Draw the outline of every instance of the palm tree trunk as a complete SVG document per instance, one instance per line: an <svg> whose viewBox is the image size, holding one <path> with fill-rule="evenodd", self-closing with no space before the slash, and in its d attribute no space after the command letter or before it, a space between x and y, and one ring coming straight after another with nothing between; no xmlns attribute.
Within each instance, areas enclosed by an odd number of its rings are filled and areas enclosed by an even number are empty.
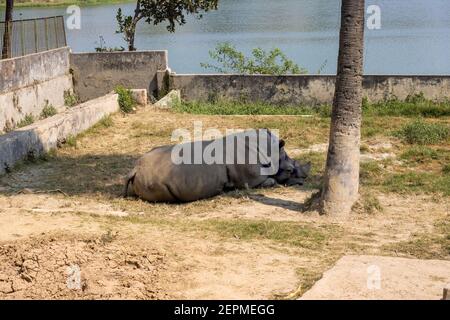
<svg viewBox="0 0 450 320"><path fill-rule="evenodd" d="M6 3L5 17L4 30L3 38L2 59L12 58L11 57L11 38L12 20L14 1L15 0L7 0Z"/></svg>
<svg viewBox="0 0 450 320"><path fill-rule="evenodd" d="M337 215L349 215L353 204L358 200L359 180L360 143L363 62L364 44L364 22L365 0L342 0L341 15L341 22L338 65L335 93L332 113L329 146L321 202L321 209L322 213Z"/></svg>

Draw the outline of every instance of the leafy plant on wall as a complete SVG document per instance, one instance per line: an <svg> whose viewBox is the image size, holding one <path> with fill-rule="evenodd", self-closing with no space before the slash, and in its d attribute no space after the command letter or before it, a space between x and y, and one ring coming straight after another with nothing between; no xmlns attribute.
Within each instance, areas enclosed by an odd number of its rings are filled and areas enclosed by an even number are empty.
<svg viewBox="0 0 450 320"><path fill-rule="evenodd" d="M237 50L235 46L227 42L223 43L219 43L214 50L209 52L211 59L216 61L219 65L214 65L206 63L201 63L201 66L206 69L210 69L220 73L256 74L280 75L287 74L306 74L307 70L300 67L293 61L291 60L278 48L267 51L260 48L252 49L252 57L246 57L245 54Z"/></svg>

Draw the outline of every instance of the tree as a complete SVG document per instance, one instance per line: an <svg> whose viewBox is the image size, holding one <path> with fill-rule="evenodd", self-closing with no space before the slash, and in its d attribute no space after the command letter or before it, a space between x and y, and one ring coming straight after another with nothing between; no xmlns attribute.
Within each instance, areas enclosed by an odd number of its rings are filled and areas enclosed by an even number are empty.
<svg viewBox="0 0 450 320"><path fill-rule="evenodd" d="M197 15L198 19L202 17L201 12L207 12L211 10L216 10L218 5L218 0L138 0L136 6L133 16L124 16L121 9L119 7L116 17L119 27L117 33L123 33L125 42L127 42L129 51L135 51L136 49L134 45L136 28L138 22L143 19L148 23L156 25L164 21L168 21L167 31L174 32L176 24L181 25L186 24L185 16L191 14Z"/></svg>
<svg viewBox="0 0 450 320"><path fill-rule="evenodd" d="M258 74L280 75L287 74L304 74L308 72L304 69L299 67L295 62L291 60L278 48L273 49L268 52L260 48L256 48L252 50L252 57L247 57L241 52L237 50L235 46L227 42L223 43L219 43L214 50L209 52L211 59L216 60L221 66L212 65L207 63L201 63L202 68L211 69L220 73Z"/></svg>
<svg viewBox="0 0 450 320"><path fill-rule="evenodd" d="M2 59L12 58L11 57L11 34L10 32L12 28L12 19L14 3L14 0L6 0L5 20L4 27L3 42L2 55Z"/></svg>
<svg viewBox="0 0 450 320"><path fill-rule="evenodd" d="M328 214L343 215L349 214L353 205L358 200L359 184L360 138L362 94L364 33L364 13L365 5L364 0L342 0L340 37L337 76L332 112L329 145L321 201L321 211Z"/></svg>

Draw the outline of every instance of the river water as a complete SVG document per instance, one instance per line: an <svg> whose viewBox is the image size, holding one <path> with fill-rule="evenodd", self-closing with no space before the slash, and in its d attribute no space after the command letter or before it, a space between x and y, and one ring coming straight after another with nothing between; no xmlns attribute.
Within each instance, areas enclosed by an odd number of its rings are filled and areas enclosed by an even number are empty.
<svg viewBox="0 0 450 320"><path fill-rule="evenodd" d="M136 42L137 49L148 50L166 49L169 53L169 63L172 69L178 73L193 73L208 72L200 66L200 62L209 62L208 51L212 49L220 42L228 41L234 44L239 50L249 53L252 48L259 47L266 49L279 47L292 59L311 73L317 73L322 66L322 73L335 74L338 47L339 8L341 0L220 0L219 10L205 14L202 20L190 18L185 26L178 27L176 33L172 34L166 31L165 26L153 26L141 21L138 27ZM378 5L381 10L381 30L366 30L365 74L443 74L450 75L450 0L366 0L367 5ZM74 52L91 52L99 44L99 35L104 38L107 46L126 46L120 35L114 33L117 27L115 17L118 8L122 7L125 12L131 13L134 7L132 3L118 5L105 5L81 8L81 30L67 30L67 39ZM65 8L18 8L15 12L15 18L27 18L60 15L68 16Z"/></svg>

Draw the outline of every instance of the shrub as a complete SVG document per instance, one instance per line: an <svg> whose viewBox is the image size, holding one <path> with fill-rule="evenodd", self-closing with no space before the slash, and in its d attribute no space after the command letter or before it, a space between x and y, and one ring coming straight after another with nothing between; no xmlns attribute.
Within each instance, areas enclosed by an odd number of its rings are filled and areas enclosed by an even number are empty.
<svg viewBox="0 0 450 320"><path fill-rule="evenodd" d="M125 48L123 46L119 47L107 47L106 45L106 41L105 41L103 36L99 36L99 38L98 47L96 47L94 48L96 52L121 52L125 51Z"/></svg>
<svg viewBox="0 0 450 320"><path fill-rule="evenodd" d="M45 119L52 116L56 115L58 113L56 108L52 105L48 103L48 101L47 100L46 104L43 109L40 115L40 119Z"/></svg>
<svg viewBox="0 0 450 320"><path fill-rule="evenodd" d="M64 104L69 107L72 107L78 104L79 100L78 96L77 96L69 90L65 90L67 91L64 91Z"/></svg>
<svg viewBox="0 0 450 320"><path fill-rule="evenodd" d="M132 96L132 94L131 90L127 89L122 86L117 86L115 90L119 97L118 98L118 102L121 110L125 113L130 113L134 111L136 106L136 102Z"/></svg>
<svg viewBox="0 0 450 320"><path fill-rule="evenodd" d="M227 42L223 43L219 43L214 50L209 52L211 58L221 65L217 66L206 63L201 63L201 66L206 69L211 69L217 72L222 73L256 74L280 75L287 74L304 74L308 72L305 69L301 68L291 60L278 48L273 49L268 52L260 48L256 48L252 50L252 57L247 57L241 52L236 49L232 44Z"/></svg>
<svg viewBox="0 0 450 320"><path fill-rule="evenodd" d="M65 143L67 146L76 148L77 146L77 137L73 136L74 135L70 135L65 139Z"/></svg>
<svg viewBox="0 0 450 320"><path fill-rule="evenodd" d="M17 123L17 128L21 128L32 124L35 122L35 119L33 115L31 114L27 114L21 121Z"/></svg>
<svg viewBox="0 0 450 320"><path fill-rule="evenodd" d="M427 123L420 119L418 119L405 125L400 131L396 132L396 135L404 139L407 143L412 144L417 144L421 145L430 144L435 144L439 143L448 139L450 135L450 131L448 127L444 125L436 123Z"/></svg>
<svg viewBox="0 0 450 320"><path fill-rule="evenodd" d="M114 124L111 116L105 116L98 122L98 126L106 128L108 128L112 126Z"/></svg>

